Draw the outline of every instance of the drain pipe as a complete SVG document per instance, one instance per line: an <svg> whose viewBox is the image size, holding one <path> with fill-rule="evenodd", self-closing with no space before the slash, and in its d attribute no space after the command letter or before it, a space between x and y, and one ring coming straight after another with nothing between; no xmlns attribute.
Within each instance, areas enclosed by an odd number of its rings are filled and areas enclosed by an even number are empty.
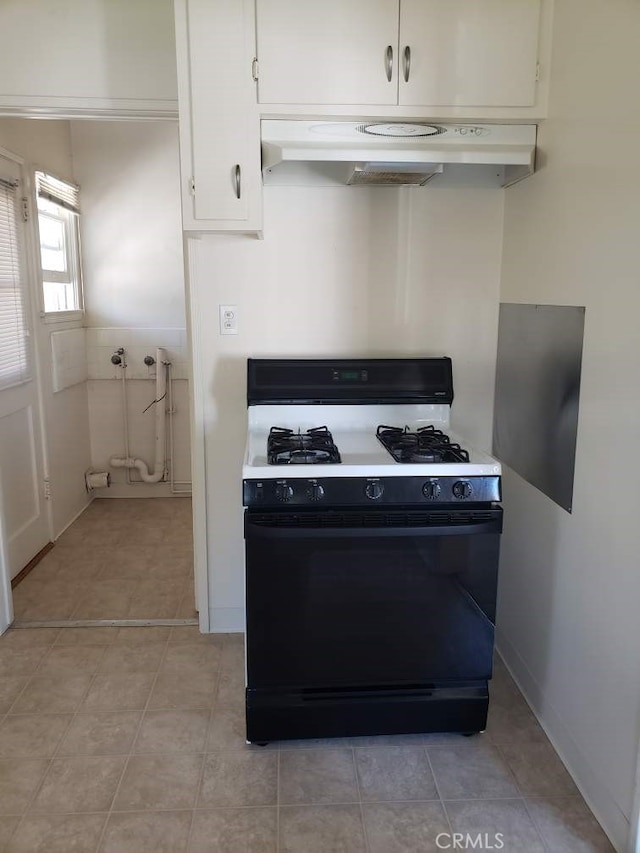
<svg viewBox="0 0 640 853"><path fill-rule="evenodd" d="M111 457L109 465L118 468L136 469L139 473L141 480L146 483L156 483L165 479L166 473L166 413L167 369L169 364L164 348L157 348L156 353L156 360L155 419L155 455L153 473L149 472L148 465L141 459L128 456L124 457Z"/></svg>

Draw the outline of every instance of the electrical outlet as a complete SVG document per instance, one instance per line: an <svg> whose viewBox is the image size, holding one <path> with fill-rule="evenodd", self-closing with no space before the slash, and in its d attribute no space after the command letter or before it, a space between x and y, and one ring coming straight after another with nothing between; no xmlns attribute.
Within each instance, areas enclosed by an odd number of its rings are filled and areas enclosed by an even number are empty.
<svg viewBox="0 0 640 853"><path fill-rule="evenodd" d="M237 305L219 305L219 319L220 335L234 335L238 334L238 314Z"/></svg>

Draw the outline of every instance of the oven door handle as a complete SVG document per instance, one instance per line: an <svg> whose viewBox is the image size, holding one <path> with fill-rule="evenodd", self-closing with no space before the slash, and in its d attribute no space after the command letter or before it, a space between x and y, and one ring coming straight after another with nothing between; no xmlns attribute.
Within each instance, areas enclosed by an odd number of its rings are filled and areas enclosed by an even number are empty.
<svg viewBox="0 0 640 853"><path fill-rule="evenodd" d="M500 534L502 530L502 519L499 518L463 524L428 525L407 527L403 526L350 527L312 526L294 526L290 527L253 524L248 517L245 521L245 538L274 540L327 537L334 538L368 538L458 536L484 534Z"/></svg>

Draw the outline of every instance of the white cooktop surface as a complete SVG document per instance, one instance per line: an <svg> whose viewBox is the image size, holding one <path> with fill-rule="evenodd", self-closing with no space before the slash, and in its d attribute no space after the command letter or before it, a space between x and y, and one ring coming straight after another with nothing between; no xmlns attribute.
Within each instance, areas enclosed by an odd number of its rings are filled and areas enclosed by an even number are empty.
<svg viewBox="0 0 640 853"><path fill-rule="evenodd" d="M353 406L283 405L250 406L248 435L243 470L243 479L290 479L294 477L309 479L324 477L459 476L499 475L501 471L500 463L489 455L472 447L449 429L449 407L444 405L373 405ZM443 431L470 454L470 463L397 463L376 437L376 427L380 424L402 427L406 425L413 430L430 424ZM269 465L267 461L267 436L272 425L303 432L312 427L327 426L341 455L342 462L338 464L301 465L297 464Z"/></svg>

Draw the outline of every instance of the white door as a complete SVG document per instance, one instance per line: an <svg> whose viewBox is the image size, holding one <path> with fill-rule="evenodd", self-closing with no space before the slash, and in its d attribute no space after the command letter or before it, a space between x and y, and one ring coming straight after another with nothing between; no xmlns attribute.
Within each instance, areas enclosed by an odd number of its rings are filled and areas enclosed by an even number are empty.
<svg viewBox="0 0 640 853"><path fill-rule="evenodd" d="M2 473L5 543L10 576L14 577L49 540L49 525L44 499L44 474L40 411L30 323L26 229L22 217L22 199L25 195L20 162L0 151L0 469Z"/></svg>
<svg viewBox="0 0 640 853"><path fill-rule="evenodd" d="M535 104L537 55L541 0L401 0L400 43L399 104L410 106L526 107Z"/></svg>
<svg viewBox="0 0 640 853"><path fill-rule="evenodd" d="M257 0L257 26L259 73L258 90L260 103L305 104L367 104L388 105L397 103L397 72L398 0L274 0Z"/></svg>

